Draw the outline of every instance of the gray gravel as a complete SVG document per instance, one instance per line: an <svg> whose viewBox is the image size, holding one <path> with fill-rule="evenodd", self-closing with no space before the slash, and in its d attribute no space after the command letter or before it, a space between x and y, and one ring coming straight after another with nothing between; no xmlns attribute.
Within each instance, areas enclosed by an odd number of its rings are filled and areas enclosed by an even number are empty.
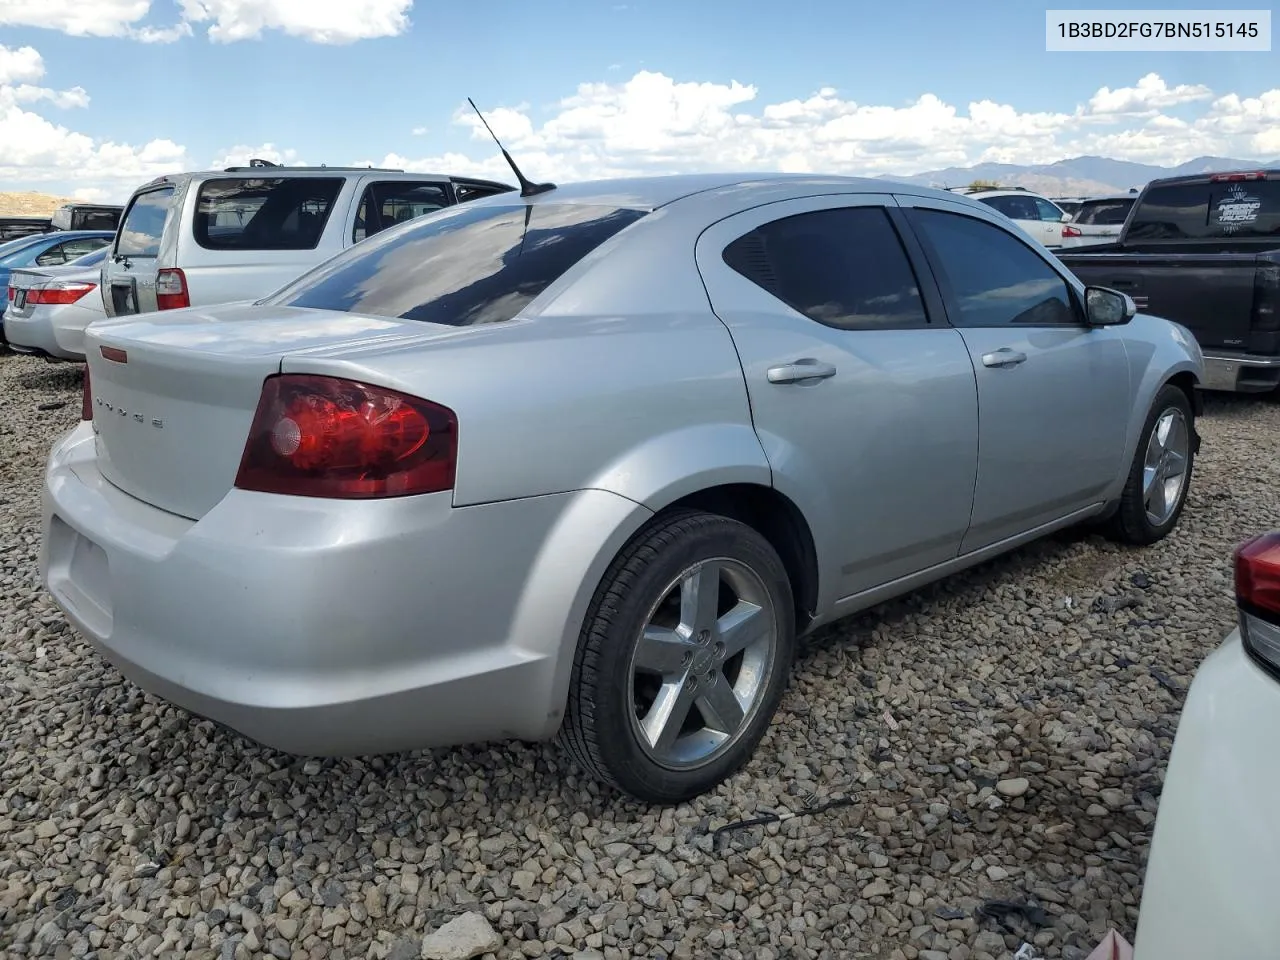
<svg viewBox="0 0 1280 960"><path fill-rule="evenodd" d="M1241 398L1214 399L1200 427L1206 439L1188 511L1174 537L1150 550L1123 550L1081 533L1046 541L825 632L803 659L776 723L751 766L714 795L678 809L650 812L599 790L549 747L511 744L357 761L303 761L263 749L140 693L89 652L37 586L39 478L47 445L79 416L79 369L6 355L0 358L0 689L6 708L0 733L0 955L41 957L410 958L421 956L423 936L470 910L486 919L503 943L495 956L799 958L874 957L969 960L1008 957L1026 938L1042 957L1082 958L1112 925L1132 940L1147 845L1182 694L1199 661L1231 627L1229 548L1248 534L1280 524L1279 403ZM739 819L844 796L856 804L712 837L707 831ZM974 910L989 898L1028 902L1044 911L1039 929L1012 915L1006 931ZM486 938L472 919L454 928Z"/></svg>

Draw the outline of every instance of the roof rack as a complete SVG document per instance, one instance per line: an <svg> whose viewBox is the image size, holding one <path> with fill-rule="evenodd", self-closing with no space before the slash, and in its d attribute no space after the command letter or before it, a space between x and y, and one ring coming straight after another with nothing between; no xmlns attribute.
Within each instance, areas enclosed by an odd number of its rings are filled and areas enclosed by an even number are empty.
<svg viewBox="0 0 1280 960"><path fill-rule="evenodd" d="M246 172L267 169L278 169L293 172L327 171L342 172L372 171L382 173L392 172L397 173L406 172L401 168L386 168L367 166L330 166L326 165L312 166L288 166L253 158L248 166L234 166L223 168L223 172Z"/></svg>

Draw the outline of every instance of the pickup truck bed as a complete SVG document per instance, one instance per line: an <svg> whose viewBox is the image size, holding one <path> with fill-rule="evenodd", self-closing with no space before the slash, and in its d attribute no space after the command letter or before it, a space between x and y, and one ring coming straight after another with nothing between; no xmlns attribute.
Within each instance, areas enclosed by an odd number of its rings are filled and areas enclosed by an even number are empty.
<svg viewBox="0 0 1280 960"><path fill-rule="evenodd" d="M1152 181L1139 196L1117 242L1090 246L1078 252L1060 251L1059 258L1084 284L1110 287L1132 296L1139 310L1180 323L1194 334L1205 356L1205 389L1251 392L1271 391L1280 385L1280 227L1280 173L1208 175ZM1252 217L1231 230L1220 226L1242 215L1230 207L1245 202L1255 204L1243 215Z"/></svg>

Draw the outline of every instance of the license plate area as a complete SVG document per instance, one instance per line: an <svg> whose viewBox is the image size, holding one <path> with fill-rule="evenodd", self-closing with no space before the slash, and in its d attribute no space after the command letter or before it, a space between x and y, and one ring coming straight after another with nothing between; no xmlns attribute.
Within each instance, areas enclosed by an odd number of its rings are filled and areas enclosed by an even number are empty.
<svg viewBox="0 0 1280 960"><path fill-rule="evenodd" d="M117 316L138 314L136 282L132 279L126 280L112 280L110 290L113 313Z"/></svg>
<svg viewBox="0 0 1280 960"><path fill-rule="evenodd" d="M14 305L16 310L22 310L25 306L27 298L27 290L23 289L16 289L15 292Z"/></svg>
<svg viewBox="0 0 1280 960"><path fill-rule="evenodd" d="M110 635L113 619L109 565L106 552L101 546L80 534L55 515L51 520L48 538L48 585L52 593L91 631L101 638Z"/></svg>

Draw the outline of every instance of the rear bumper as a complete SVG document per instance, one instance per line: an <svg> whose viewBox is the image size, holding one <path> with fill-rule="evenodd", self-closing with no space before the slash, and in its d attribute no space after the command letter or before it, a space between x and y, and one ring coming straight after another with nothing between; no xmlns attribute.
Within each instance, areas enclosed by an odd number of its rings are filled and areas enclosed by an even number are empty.
<svg viewBox="0 0 1280 960"><path fill-rule="evenodd" d="M1280 357L1266 357L1220 352L1204 353L1204 374L1201 387L1208 390L1239 392L1266 392L1280 386Z"/></svg>
<svg viewBox="0 0 1280 960"><path fill-rule="evenodd" d="M72 304L50 311L38 311L25 318L16 317L12 311L6 311L3 320L5 336L11 348L18 352L40 354L59 359L82 362L84 358L84 332L87 325L94 320L102 318L102 313L82 308Z"/></svg>
<svg viewBox="0 0 1280 960"><path fill-rule="evenodd" d="M334 502L233 491L199 521L186 520L129 497L97 472L92 428L85 423L53 448L46 476L40 575L74 626L126 676L144 689L272 747L303 755L361 755L508 738L539 739L555 733L562 711L556 679L577 643L576 600L591 553L636 510L636 505L611 493L593 490L455 509L448 494L358 502Z"/></svg>
<svg viewBox="0 0 1280 960"><path fill-rule="evenodd" d="M1236 631L1201 666L1186 697L1161 798L1146 875L1135 946L1135 960L1173 960L1177 958L1221 958L1227 960L1274 956L1280 939L1280 917L1274 908L1275 890L1280 881L1280 822L1275 813L1275 798L1280 795L1280 750L1275 734L1280 727L1280 683L1265 674L1246 654Z"/></svg>

